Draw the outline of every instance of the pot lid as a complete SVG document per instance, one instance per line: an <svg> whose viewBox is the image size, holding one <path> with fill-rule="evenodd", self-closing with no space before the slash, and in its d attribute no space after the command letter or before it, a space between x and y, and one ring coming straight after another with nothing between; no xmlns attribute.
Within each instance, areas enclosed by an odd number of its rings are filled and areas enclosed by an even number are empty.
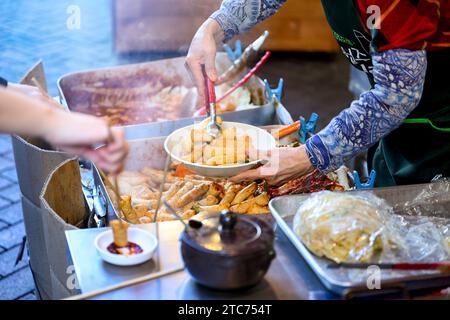
<svg viewBox="0 0 450 320"><path fill-rule="evenodd" d="M239 215L228 211L223 211L222 213L209 217L196 226L192 224L183 233L181 240L187 243L191 246L197 249L204 250L223 255L244 255L267 250L272 248L273 244L274 234L272 228L265 222L255 217Z"/></svg>

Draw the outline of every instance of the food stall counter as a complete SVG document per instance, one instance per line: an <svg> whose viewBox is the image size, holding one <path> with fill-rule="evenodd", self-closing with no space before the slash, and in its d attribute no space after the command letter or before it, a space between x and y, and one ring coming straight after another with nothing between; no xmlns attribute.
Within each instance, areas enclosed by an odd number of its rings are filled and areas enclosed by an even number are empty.
<svg viewBox="0 0 450 320"><path fill-rule="evenodd" d="M275 243L276 257L262 282L255 286L245 290L223 291L212 290L197 284L193 280L185 270L139 284L95 296L91 299L128 299L132 300L143 299L178 299L182 300L213 299L335 299L340 297L328 292L300 255L281 231L277 230ZM70 255L73 262L78 282L78 286L82 294L104 289L149 274L181 267L183 263L179 249L179 237L184 227L178 220L153 224L139 225L138 227L148 231L159 238L158 248L152 260L140 265L132 267L121 267L108 264L101 259L96 250L94 245L95 237L105 229L91 229L67 231L66 236Z"/></svg>

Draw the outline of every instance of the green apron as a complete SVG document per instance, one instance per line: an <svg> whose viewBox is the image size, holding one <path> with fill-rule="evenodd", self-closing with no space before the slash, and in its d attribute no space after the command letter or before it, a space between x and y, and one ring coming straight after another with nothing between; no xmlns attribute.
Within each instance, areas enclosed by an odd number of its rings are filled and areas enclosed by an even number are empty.
<svg viewBox="0 0 450 320"><path fill-rule="evenodd" d="M428 64L423 94L419 104L399 128L394 130L377 144L369 150L370 166L377 171L376 187L430 182L436 175L441 174L445 177L450 177L450 128L450 85L450 49L445 49L426 53ZM365 23L361 19L355 0L322 0L327 19L343 52L353 65L366 73L373 87L374 84L372 69L371 50L374 50L371 34L364 28Z"/></svg>

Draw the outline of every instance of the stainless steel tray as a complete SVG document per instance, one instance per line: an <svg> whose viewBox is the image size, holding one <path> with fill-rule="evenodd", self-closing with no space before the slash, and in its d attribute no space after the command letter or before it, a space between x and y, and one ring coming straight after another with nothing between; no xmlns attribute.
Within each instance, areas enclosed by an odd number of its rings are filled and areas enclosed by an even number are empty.
<svg viewBox="0 0 450 320"><path fill-rule="evenodd" d="M124 170L135 171L141 170L145 167L150 167L155 169L164 170L164 167L167 155L166 151L164 149L164 145L165 137L152 137L154 138L137 139L128 141L129 145L129 152ZM94 182L98 196L98 200L101 200L102 214L107 220L108 224L111 220L123 218L115 206L110 194L107 189L105 184L103 181L97 168L94 166L93 170Z"/></svg>
<svg viewBox="0 0 450 320"><path fill-rule="evenodd" d="M259 126L266 126L278 124L286 125L293 122L291 117L284 117L280 118L276 108L282 109L284 114L289 113L281 103L279 106L269 105L259 107L246 110L225 113L221 115L222 119L225 121L239 122ZM186 118L177 120L169 121L156 122L134 125L124 126L126 137L127 140L142 139L156 137L164 137L169 135L174 131L180 128L191 125L204 119L206 117L200 117L196 118Z"/></svg>
<svg viewBox="0 0 450 320"><path fill-rule="evenodd" d="M94 101L113 100L119 96L126 100L133 85L145 86L149 79L159 79L168 85L192 87L192 83L184 67L184 57L168 59L144 63L120 66L115 67L83 71L64 75L57 81L61 103L70 111L80 111L79 106L83 104L85 109L89 109ZM252 96L258 107L222 114L223 120L241 122L258 126L263 126L275 124L289 124L294 121L282 104L276 105L265 97L265 89L263 81L255 76L247 85L251 88ZM153 137L166 136L175 130L201 120L203 117L196 118L188 117L194 110L180 110L179 119L128 125L124 125L127 139L136 139ZM217 61L219 69L225 69L229 62L225 54L218 54ZM145 94L135 99L141 99L143 104L146 102ZM104 92L105 88L113 97ZM86 89L80 89L80 85L86 87Z"/></svg>
<svg viewBox="0 0 450 320"><path fill-rule="evenodd" d="M296 234L293 229L293 219L295 214L301 203L307 199L310 195L292 195L273 199L269 202L269 207L278 225L301 255L320 279L326 288L338 294L348 297L354 296L362 292L372 291L367 287L367 271L359 269L331 269L326 267L333 262L325 258L320 258L316 256L305 247L301 240ZM443 274L436 271L399 271L381 270L381 286L380 293L391 290L409 292L416 290L446 286L450 286L450 274ZM424 184L422 185L416 185L374 189L369 191L384 199L395 208L395 206L405 202L413 200L424 188L429 187L433 188L433 185ZM448 202L449 212L448 217L450 217L450 195L448 195ZM362 192L360 191L349 191L352 192Z"/></svg>

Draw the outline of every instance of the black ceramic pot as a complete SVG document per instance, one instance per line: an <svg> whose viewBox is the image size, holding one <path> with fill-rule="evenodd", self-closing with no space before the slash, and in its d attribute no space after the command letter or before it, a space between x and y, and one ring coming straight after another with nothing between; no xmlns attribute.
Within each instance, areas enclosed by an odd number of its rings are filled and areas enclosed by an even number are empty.
<svg viewBox="0 0 450 320"><path fill-rule="evenodd" d="M219 214L211 216L200 223L190 223L181 236L181 252L186 267L191 276L199 283L210 288L224 290L232 290L249 287L255 285L263 278L275 256L274 244L274 232L271 226L263 220L255 216L245 215L238 215L231 212L225 211Z"/></svg>

